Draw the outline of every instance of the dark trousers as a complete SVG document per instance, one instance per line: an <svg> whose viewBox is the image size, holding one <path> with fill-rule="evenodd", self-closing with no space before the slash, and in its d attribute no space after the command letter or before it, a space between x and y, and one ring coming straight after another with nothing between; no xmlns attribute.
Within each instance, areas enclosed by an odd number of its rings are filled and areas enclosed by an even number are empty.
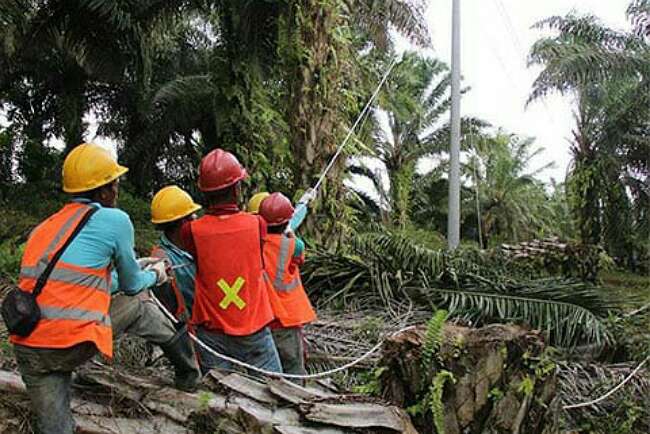
<svg viewBox="0 0 650 434"><path fill-rule="evenodd" d="M31 401L39 434L73 434L75 426L70 406L71 384L71 375L74 370L82 365L97 353L96 346L88 341L69 348L61 349L33 348L14 344L14 350L19 370ZM111 301L110 314L114 339L125 333L141 337L152 343L163 345L170 342L176 336L176 329L152 301L148 300L147 294L144 292L135 297L120 295L114 296ZM188 368L193 365L198 377L198 369L192 353L183 361Z"/></svg>
<svg viewBox="0 0 650 434"><path fill-rule="evenodd" d="M306 375L305 360L305 349L303 337L303 327L291 327L289 328L280 328L272 329L272 333L281 361L284 373L302 375ZM300 381L294 381L297 383L303 383Z"/></svg>
<svg viewBox="0 0 650 434"><path fill-rule="evenodd" d="M70 407L71 384L71 377L72 371L86 362L97 352L96 347L91 343L82 343L66 349L54 349L32 348L14 344L14 351L19 369L32 405L32 410L36 419L37 432L41 434L73 434L75 426Z"/></svg>
<svg viewBox="0 0 650 434"><path fill-rule="evenodd" d="M279 356L269 328L265 327L261 330L253 334L245 336L233 336L214 331L210 331L199 326L197 332L198 337L206 344L218 352L248 364L268 371L282 373L282 368ZM229 370L233 370L233 364L215 356L197 345L201 369L204 374L214 368ZM251 371L251 375L259 376L257 372Z"/></svg>

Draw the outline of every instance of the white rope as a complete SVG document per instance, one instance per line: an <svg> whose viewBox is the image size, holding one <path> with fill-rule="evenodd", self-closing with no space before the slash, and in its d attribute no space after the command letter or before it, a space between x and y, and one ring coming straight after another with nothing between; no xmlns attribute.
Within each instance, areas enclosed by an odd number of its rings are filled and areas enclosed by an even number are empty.
<svg viewBox="0 0 650 434"><path fill-rule="evenodd" d="M567 405L562 408L565 410L580 408L585 407L597 404L603 401L611 396L619 390L632 379L645 364L650 360L650 356L648 356L619 384L608 392L596 399L586 402L577 404Z"/></svg>
<svg viewBox="0 0 650 434"><path fill-rule="evenodd" d="M368 351L358 358L342 366L326 371L314 374L301 375L297 374L290 374L268 371L257 367L220 353L215 350L205 343L195 335L188 331L190 338L208 352L216 357L234 364L241 367L270 377L307 380L327 377L339 372L344 371L360 363L369 357L378 350L383 344L386 338L383 339ZM607 399L627 384L642 368L650 359L649 355L619 384L603 395L596 399L587 402L563 406L563 410L575 409L589 406L597 404ZM174 324L178 324L180 321L174 317L158 299L154 294L150 292L150 296L162 311ZM415 326L409 326L396 331L388 336L391 337L404 332L415 328Z"/></svg>
<svg viewBox="0 0 650 434"><path fill-rule="evenodd" d="M353 125L349 130L341 145L339 145L336 152L323 171L313 189L316 192L324 180L327 174L331 169L338 158L360 122L362 120L387 79L398 60L395 58L390 65L380 82Z"/></svg>
<svg viewBox="0 0 650 434"><path fill-rule="evenodd" d="M221 359L229 362L246 369L271 377L280 377L290 379L314 379L327 377L339 372L344 371L360 363L369 357L382 347L385 338L368 351L358 358L346 364L331 370L314 374L301 375L297 374L290 374L268 371L249 364L218 352L205 343L195 335L188 331L189 337L201 347L214 356ZM162 311L175 325L181 322L173 316L152 292L150 296ZM415 328L415 326L410 326L401 329L389 335L389 337L394 336L405 331Z"/></svg>

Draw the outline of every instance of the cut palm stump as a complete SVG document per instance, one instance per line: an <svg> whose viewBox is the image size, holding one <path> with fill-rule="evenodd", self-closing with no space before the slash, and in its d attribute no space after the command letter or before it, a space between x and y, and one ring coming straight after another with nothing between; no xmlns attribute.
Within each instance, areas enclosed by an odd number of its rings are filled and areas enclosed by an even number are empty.
<svg viewBox="0 0 650 434"><path fill-rule="evenodd" d="M476 330L445 323L436 342L427 343L433 351L428 363L423 362L422 353L426 338L426 327L420 327L402 333L389 339L384 348L380 380L384 397L399 407L408 408L414 415L414 423L420 432L434 432L448 434L473 433L487 433L538 434L544 431L547 406L553 399L556 387L555 365L544 357L544 344L540 334L517 326L509 325L491 325Z"/></svg>

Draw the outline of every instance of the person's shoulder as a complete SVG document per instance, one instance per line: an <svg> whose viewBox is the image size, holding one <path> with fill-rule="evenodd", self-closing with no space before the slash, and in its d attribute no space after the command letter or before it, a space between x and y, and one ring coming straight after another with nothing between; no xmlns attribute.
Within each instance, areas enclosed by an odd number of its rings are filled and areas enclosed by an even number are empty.
<svg viewBox="0 0 650 434"><path fill-rule="evenodd" d="M266 223L262 216L244 211L241 211L234 215L235 217L244 221L256 222L257 224L262 223Z"/></svg>
<svg viewBox="0 0 650 434"><path fill-rule="evenodd" d="M124 211L118 208L101 207L96 213L97 218L103 223L115 226L132 226L132 222L130 216Z"/></svg>

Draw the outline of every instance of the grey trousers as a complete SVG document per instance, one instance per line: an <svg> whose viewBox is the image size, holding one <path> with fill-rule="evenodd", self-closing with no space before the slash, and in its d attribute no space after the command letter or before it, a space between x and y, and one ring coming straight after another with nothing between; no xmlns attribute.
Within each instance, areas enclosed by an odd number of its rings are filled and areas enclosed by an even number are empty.
<svg viewBox="0 0 650 434"><path fill-rule="evenodd" d="M75 425L70 407L71 385L71 377L72 371L82 365L97 353L96 346L88 341L65 349L33 348L14 344L14 351L19 369L30 399L37 426L37 432L41 434L74 434ZM116 295L111 299L110 313L114 338L126 333L141 337L152 343L165 344L173 338L176 332L174 326L148 297L145 291L141 295L135 296Z"/></svg>
<svg viewBox="0 0 650 434"><path fill-rule="evenodd" d="M153 344L164 344L170 341L174 337L176 330L172 322L168 319L154 302L150 299L148 291L144 291L136 296L117 295L113 297L111 301L110 312L114 339L118 338L125 333L134 336L140 337Z"/></svg>
<svg viewBox="0 0 650 434"><path fill-rule="evenodd" d="M284 373L302 375L306 374L305 361L305 349L303 337L303 331L302 327L292 327L290 328L279 328L271 330L279 355L282 365ZM298 383L303 383L300 381L294 381Z"/></svg>

